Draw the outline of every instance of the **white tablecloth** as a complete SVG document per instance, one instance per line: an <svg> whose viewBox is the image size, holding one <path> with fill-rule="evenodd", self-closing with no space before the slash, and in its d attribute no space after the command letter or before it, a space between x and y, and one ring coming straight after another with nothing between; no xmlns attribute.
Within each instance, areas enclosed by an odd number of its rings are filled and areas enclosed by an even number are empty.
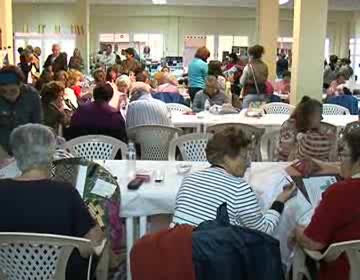
<svg viewBox="0 0 360 280"><path fill-rule="evenodd" d="M267 114L261 117L262 118L247 117L244 110L238 114L220 115L215 115L208 112L202 112L196 115L184 115L180 113L172 113L172 121L175 127L190 127L198 129L202 126L204 132L208 126L213 125L220 123L240 123L247 124L262 128L266 128L268 130L273 130L280 129L281 125L289 118L289 115L281 114ZM339 128L344 128L348 123L359 120L357 115L324 115L323 121L334 125Z"/></svg>
<svg viewBox="0 0 360 280"><path fill-rule="evenodd" d="M174 210L176 196L184 176L177 174L176 166L177 162L145 161L137 161L137 169L143 169L162 170L165 174L165 181L159 185L153 181L143 184L138 191L131 191L127 190L127 184L129 180L124 174L127 174L127 165L126 161L106 161L104 166L116 176L120 185L122 197L121 214L122 217L128 217L149 216L157 214L172 214ZM276 197L282 190L283 185L287 183L284 178L285 170L289 163L274 163L264 162L262 163L253 163L251 168L247 173L245 177L258 195L260 204L264 208L269 208ZM274 236L280 240L283 263L289 265L291 252L287 246L287 242L290 231L294 229L296 225L296 213L297 197L287 203L278 228ZM209 163L198 163L192 162L192 172L209 166Z"/></svg>

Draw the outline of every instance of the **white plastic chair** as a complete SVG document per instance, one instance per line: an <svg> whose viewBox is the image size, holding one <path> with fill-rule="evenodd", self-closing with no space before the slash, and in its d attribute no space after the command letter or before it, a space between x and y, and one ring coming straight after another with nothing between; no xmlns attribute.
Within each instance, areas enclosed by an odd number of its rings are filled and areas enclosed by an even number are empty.
<svg viewBox="0 0 360 280"><path fill-rule="evenodd" d="M245 124L237 123L225 123L221 124L218 124L210 126L207 128L207 132L210 133L214 134L224 130L225 129L231 127L242 130L245 134L251 141L251 148L250 146L251 154L251 159L256 162L260 162L262 161L261 150L261 139L265 132L265 129Z"/></svg>
<svg viewBox="0 0 360 280"><path fill-rule="evenodd" d="M172 140L170 144L169 151L169 161L176 161L176 148L178 147L180 151L183 161L193 161L197 162L202 161L207 161L205 149L209 140L213 135L208 133L207 134L201 133L195 133L191 134L184 135Z"/></svg>
<svg viewBox="0 0 360 280"><path fill-rule="evenodd" d="M323 115L350 115L350 113L349 109L346 108L338 105L332 104L323 104Z"/></svg>
<svg viewBox="0 0 360 280"><path fill-rule="evenodd" d="M101 135L88 135L75 138L65 143L65 148L70 151L73 155L92 161L93 160L111 160L115 159L117 152L121 150L122 159L126 158L127 149L127 145L123 142L115 138L107 136Z"/></svg>
<svg viewBox="0 0 360 280"><path fill-rule="evenodd" d="M128 135L132 135L133 139L135 143L140 144L141 152L141 160L167 160L169 151L169 145L172 139L182 132L182 130L174 127L157 125L145 125L143 126L138 126L128 129Z"/></svg>
<svg viewBox="0 0 360 280"><path fill-rule="evenodd" d="M314 260L318 262L332 262L336 260L344 253L346 254L350 265L350 276L349 280L356 280L360 279L360 240L355 241L350 241L337 243L333 244L327 249L325 253L321 254L320 252L316 251L305 250L300 248L296 248L294 260L293 280L302 280L302 276L305 276L311 279L308 271L305 264L305 259L307 255Z"/></svg>
<svg viewBox="0 0 360 280"><path fill-rule="evenodd" d="M169 103L165 105L167 106L167 108L170 113L174 112L178 112L183 113L192 112L192 109L184 105L175 103Z"/></svg>
<svg viewBox="0 0 360 280"><path fill-rule="evenodd" d="M280 134L280 130L277 130L264 134L261 140L261 146L262 160L271 162L275 161L276 151L279 142Z"/></svg>
<svg viewBox="0 0 360 280"><path fill-rule="evenodd" d="M93 250L91 245L91 241L86 239L65 236L44 234L24 233L17 233L5 232L0 234L0 279L13 280L25 279L32 280L38 280L42 279L51 280L64 280L65 278L67 263L72 252L76 248L80 251L90 256L87 279L90 279L90 274L92 259L92 254Z"/></svg>
<svg viewBox="0 0 360 280"><path fill-rule="evenodd" d="M273 103L269 103L267 104L263 107L265 114L287 114L289 115L294 111L295 107L295 106L285 103L279 102L275 102Z"/></svg>

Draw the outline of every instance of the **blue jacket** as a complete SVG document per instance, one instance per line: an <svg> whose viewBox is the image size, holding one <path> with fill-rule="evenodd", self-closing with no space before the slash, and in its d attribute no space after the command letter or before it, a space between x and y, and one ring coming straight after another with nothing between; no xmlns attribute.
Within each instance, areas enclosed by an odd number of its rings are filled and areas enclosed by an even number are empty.
<svg viewBox="0 0 360 280"><path fill-rule="evenodd" d="M165 103L172 103L185 104L185 102L184 98L180 94L172 93L168 93L160 92L162 93L157 93L153 94L153 98L163 101Z"/></svg>
<svg viewBox="0 0 360 280"><path fill-rule="evenodd" d="M359 111L358 103L358 99L356 97L349 95L342 95L338 96L333 96L328 98L326 103L332 104L339 105L343 107L348 108L351 114L353 115L357 115Z"/></svg>
<svg viewBox="0 0 360 280"><path fill-rule="evenodd" d="M284 278L281 261L279 242L270 236L261 232L244 228L239 226L231 226L226 207L226 202L218 208L217 220L202 223L193 233L193 263L197 280L278 280L283 280Z"/></svg>

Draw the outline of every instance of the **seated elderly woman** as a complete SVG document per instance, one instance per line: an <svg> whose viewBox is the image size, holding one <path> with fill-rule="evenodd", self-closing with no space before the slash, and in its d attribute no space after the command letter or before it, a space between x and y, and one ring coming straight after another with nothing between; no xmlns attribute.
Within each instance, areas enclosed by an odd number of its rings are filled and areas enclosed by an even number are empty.
<svg viewBox="0 0 360 280"><path fill-rule="evenodd" d="M185 178L177 195L175 211L173 223L178 224L186 224L197 225L204 221L215 219L218 207L225 202L227 203L230 221L234 225L239 225L271 234L278 225L284 206L294 191L294 186L290 185L285 187L283 192L277 197L271 208L263 212L260 207L255 193L243 177L247 168L250 164L249 154L250 142L243 131L233 128L229 128L214 135L206 147L206 154L211 167L201 171L193 173Z"/></svg>
<svg viewBox="0 0 360 280"><path fill-rule="evenodd" d="M325 124L321 123L322 117L322 104L318 101L305 96L295 110L289 119L282 126L280 132L280 137L276 153L277 160L282 161L290 161L296 159L313 158L325 161L331 160L334 153L334 145L333 145L336 135L332 131L328 131Z"/></svg>
<svg viewBox="0 0 360 280"><path fill-rule="evenodd" d="M163 125L170 126L172 125L171 121L168 116L168 112L167 107L165 103L159 100L153 98L149 90L144 83L141 87L138 81L131 92L132 96L128 108L126 120L126 124L127 128L131 128L136 126L145 125Z"/></svg>
<svg viewBox="0 0 360 280"><path fill-rule="evenodd" d="M193 111L196 112L200 112L205 110L205 103L207 103L208 102L210 106L217 105L222 105L225 103L231 103L231 101L225 94L223 90L221 90L217 79L215 76L209 76L207 79L206 84L206 88L196 93L192 107Z"/></svg>
<svg viewBox="0 0 360 280"><path fill-rule="evenodd" d="M68 126L70 122L71 114L69 110L65 110L64 105L64 93L65 87L63 83L54 81L47 84L42 88L41 93L41 98L44 117L44 124L52 128L57 133L61 132L59 130Z"/></svg>
<svg viewBox="0 0 360 280"><path fill-rule="evenodd" d="M307 227L302 226L298 226L297 231L297 241L303 247L310 250L323 251L332 244L335 243L360 239L360 205L359 201L360 193L360 145L360 123L352 123L345 131L344 140L345 138L345 148L342 153L341 172L345 180L337 183L329 187L323 195L319 206L317 207L310 223ZM344 253L336 261L329 263L321 263L320 268L319 280L345 280L349 279L349 263Z"/></svg>
<svg viewBox="0 0 360 280"><path fill-rule="evenodd" d="M159 72L155 74L155 77L154 77L157 82L157 87L155 90L156 93L175 93L179 94L178 85L178 83L176 77L167 73L163 72Z"/></svg>
<svg viewBox="0 0 360 280"><path fill-rule="evenodd" d="M119 104L118 104L120 112L125 120L126 120L126 116L128 107L129 100L128 96L130 85L131 87L131 82L130 78L126 75L121 75L121 76L117 78L116 83L117 89L119 93Z"/></svg>
<svg viewBox="0 0 360 280"><path fill-rule="evenodd" d="M96 86L93 93L94 101L79 107L79 108L73 115L71 119L70 128L67 132L67 138L72 138L84 135L95 134L99 134L111 136L123 141L127 143L127 139L125 126L125 122L120 112L111 107L109 103L113 95L113 87L109 84L103 83Z"/></svg>
<svg viewBox="0 0 360 280"><path fill-rule="evenodd" d="M17 165L21 172L20 176L13 179L0 179L0 208L1 214L0 232L24 232L33 233L54 234L85 238L98 242L102 240L104 234L94 221L75 187L67 183L53 181L49 179L50 175L50 168L56 144L55 135L49 128L39 124L27 124L17 128L11 133L10 142ZM74 253L68 262L66 279L86 279L87 269L87 261L81 257L78 252Z"/></svg>

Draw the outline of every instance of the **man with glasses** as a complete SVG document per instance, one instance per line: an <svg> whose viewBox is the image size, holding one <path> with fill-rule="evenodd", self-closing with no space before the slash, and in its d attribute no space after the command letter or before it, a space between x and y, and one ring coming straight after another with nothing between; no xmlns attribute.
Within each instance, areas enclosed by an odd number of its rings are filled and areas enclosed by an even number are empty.
<svg viewBox="0 0 360 280"><path fill-rule="evenodd" d="M9 137L14 128L20 125L23 125L29 123L41 123L42 119L42 113L39 93L31 86L24 84L24 76L19 68L15 66L7 66L0 69L0 145L6 152L10 153L9 141Z"/></svg>

